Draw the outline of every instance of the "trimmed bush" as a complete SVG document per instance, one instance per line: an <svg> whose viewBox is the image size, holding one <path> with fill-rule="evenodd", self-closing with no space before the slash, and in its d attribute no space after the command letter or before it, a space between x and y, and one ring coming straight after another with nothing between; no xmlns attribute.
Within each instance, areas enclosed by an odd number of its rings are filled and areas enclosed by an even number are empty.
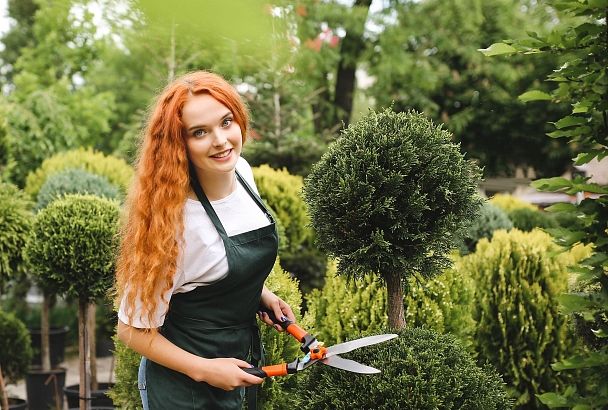
<svg viewBox="0 0 608 410"><path fill-rule="evenodd" d="M37 214L26 248L26 254L32 266L33 273L38 276L38 280L55 288L70 297L92 301L99 297L105 296L113 281L115 252L118 244L117 236L119 209L118 202L89 195L66 195L64 198L54 201Z"/></svg>
<svg viewBox="0 0 608 410"><path fill-rule="evenodd" d="M69 169L50 176L43 185L38 194L37 200L36 209L39 210L45 207L54 200L66 194L88 194L111 199L120 199L120 193L117 187L113 185L104 177L90 173L81 169Z"/></svg>
<svg viewBox="0 0 608 410"><path fill-rule="evenodd" d="M503 376L518 407L527 409L542 408L535 398L536 394L563 388L563 376L552 370L550 365L572 353L573 341L568 331L568 318L559 312L557 297L567 289L568 278L567 267L574 259L568 252L562 252L549 235L539 230L526 233L513 228L510 232L498 230L494 234L492 240L482 239L478 244L476 252L464 258L463 263L476 282L476 317L478 324L475 338L480 360L492 363Z"/></svg>
<svg viewBox="0 0 608 410"><path fill-rule="evenodd" d="M474 163L465 159L458 145L451 143L451 134L418 112L396 113L387 109L381 112L371 112L361 120L350 125L336 142L331 145L306 179L304 192L321 250L339 259L338 272L357 278L369 273L379 274L386 281L388 293L388 313L390 326L398 328L404 326L401 283L416 272L423 278L428 279L438 274L452 263L446 255L458 239L455 234L470 220L476 216L480 203L476 186L482 173Z"/></svg>
<svg viewBox="0 0 608 410"><path fill-rule="evenodd" d="M508 230L512 228L513 224L506 213L500 207L496 206L486 200L480 210L480 215L475 219L471 223L464 231L462 235L462 242L460 246L460 253L464 255L474 251L478 241L482 238L491 238L494 231L500 229Z"/></svg>
<svg viewBox="0 0 608 410"><path fill-rule="evenodd" d="M32 355L30 335L25 325L11 313L0 310L0 365L2 374L6 379L4 380L12 383L16 382L25 376L29 367Z"/></svg>
<svg viewBox="0 0 608 410"><path fill-rule="evenodd" d="M537 207L527 202L520 199L509 194L497 194L488 200L491 204L500 208L508 214L517 209L521 209L538 210Z"/></svg>
<svg viewBox="0 0 608 410"><path fill-rule="evenodd" d="M33 219L33 215L30 210L32 205L27 195L12 184L0 182L0 294L3 292L6 282L12 278L19 274L23 274L23 256L22 254Z"/></svg>
<svg viewBox="0 0 608 410"><path fill-rule="evenodd" d="M138 370L141 359L141 355L129 348L114 335L113 338L115 347L114 351L115 361L115 382L108 393L116 407L125 410L141 410L143 409L138 388Z"/></svg>
<svg viewBox="0 0 608 410"><path fill-rule="evenodd" d="M303 374L294 393L298 400L298 409L384 409L388 410L453 409L476 409L481 410L510 409L511 405L501 380L494 370L479 368L463 346L452 335L441 335L429 329L407 328L400 332L399 337L390 341L356 350L342 356L381 369L382 374L370 375L360 375L318 364L311 367Z"/></svg>
<svg viewBox="0 0 608 410"><path fill-rule="evenodd" d="M114 185L120 189L122 194L125 194L133 175L133 169L122 159L111 156L107 156L100 152L89 149L80 148L78 149L59 153L43 161L39 168L35 171L28 174L24 190L33 198L36 198L45 181L52 175L67 169L82 169L91 173L105 177Z"/></svg>
<svg viewBox="0 0 608 410"><path fill-rule="evenodd" d="M336 274L336 263L332 261L328 265L324 286L321 290L315 289L306 297L307 311L303 320L303 326L320 340L329 345L342 342L363 333L377 331L386 327L387 323L386 305L387 301L386 288L372 275L367 275L359 279L348 279Z"/></svg>
<svg viewBox="0 0 608 410"><path fill-rule="evenodd" d="M554 228L558 226L558 224L553 215L540 210L533 210L526 208L514 209L509 213L509 217L513 223L514 227L522 231L527 232L531 231L535 228Z"/></svg>

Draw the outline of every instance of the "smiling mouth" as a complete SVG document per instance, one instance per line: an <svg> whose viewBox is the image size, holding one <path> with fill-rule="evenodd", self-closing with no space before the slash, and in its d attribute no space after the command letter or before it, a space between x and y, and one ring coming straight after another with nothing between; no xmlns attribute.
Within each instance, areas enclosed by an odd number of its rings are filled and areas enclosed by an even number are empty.
<svg viewBox="0 0 608 410"><path fill-rule="evenodd" d="M219 153L215 154L210 157L214 158L224 158L228 156L232 151L232 149L228 149L230 150L223 151Z"/></svg>

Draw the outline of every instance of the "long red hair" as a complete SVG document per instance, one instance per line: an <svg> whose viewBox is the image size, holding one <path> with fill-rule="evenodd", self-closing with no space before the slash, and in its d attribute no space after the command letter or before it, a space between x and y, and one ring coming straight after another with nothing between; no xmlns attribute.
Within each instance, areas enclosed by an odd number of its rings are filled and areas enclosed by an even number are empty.
<svg viewBox="0 0 608 410"><path fill-rule="evenodd" d="M135 305L138 298L142 303L141 320L145 323L153 323L160 296L167 303L164 294L173 287L173 279L176 269L176 263L183 236L183 209L189 188L188 156L186 148L184 127L181 119L182 109L189 96L205 93L209 94L230 110L241 129L244 143L246 138L249 121L248 111L235 89L219 75L204 71L197 71L182 76L174 80L161 92L152 108L144 133L136 165L136 174L128 195L121 230L121 243L117 260L116 281L116 295L118 304L126 296L126 312L130 322L134 319Z"/></svg>

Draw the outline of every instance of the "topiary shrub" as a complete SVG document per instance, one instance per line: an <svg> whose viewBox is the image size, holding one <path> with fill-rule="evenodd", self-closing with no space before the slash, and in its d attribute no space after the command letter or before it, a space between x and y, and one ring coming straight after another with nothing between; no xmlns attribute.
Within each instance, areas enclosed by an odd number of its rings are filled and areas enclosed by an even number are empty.
<svg viewBox="0 0 608 410"><path fill-rule="evenodd" d="M513 223L514 227L522 231L527 232L531 231L535 228L554 228L558 226L558 224L553 215L540 210L533 210L526 208L514 209L509 213L509 217Z"/></svg>
<svg viewBox="0 0 608 410"><path fill-rule="evenodd" d="M463 263L476 282L476 317L478 324L475 339L480 360L487 361L494 365L503 376L518 407L528 409L543 408L535 398L535 394L556 389L563 386L564 378L551 369L551 364L572 353L573 341L569 333L567 317L559 312L557 297L567 289L568 278L567 267L572 261L572 256L566 252L560 253L560 249L548 234L538 230L526 233L513 228L510 232L496 231L491 241L483 238L478 244L476 252L464 258Z"/></svg>
<svg viewBox="0 0 608 410"><path fill-rule="evenodd" d="M497 194L488 200L491 204L500 208L508 214L517 209L524 209L537 210L537 207L527 202L520 199L509 194Z"/></svg>
<svg viewBox="0 0 608 410"><path fill-rule="evenodd" d="M54 200L66 194L89 194L110 199L120 199L121 195L119 189L113 185L104 177L90 173L81 169L67 169L67 170L51 175L44 183L39 192L37 198L36 209L39 210L45 207Z"/></svg>
<svg viewBox="0 0 608 410"><path fill-rule="evenodd" d="M115 366L115 383L107 393L116 407L125 410L143 410L138 385L138 370L141 359L141 355L129 348L117 338L116 333L113 338L115 349L114 348Z"/></svg>
<svg viewBox="0 0 608 410"><path fill-rule="evenodd" d="M335 261L331 261L328 265L324 288L316 289L306 296L307 311L302 323L304 327L327 345L339 343L363 333L377 331L386 327L387 323L386 305L387 301L386 288L372 275L367 275L362 278L349 280L342 276L337 275Z"/></svg>
<svg viewBox="0 0 608 410"><path fill-rule="evenodd" d="M396 113L388 109L378 113L372 111L361 120L349 126L338 140L331 145L306 179L304 192L321 250L339 259L338 272L358 278L370 272L380 275L387 285L389 325L398 328L404 327L402 281L416 272L427 280L451 264L446 255L455 244L457 232L471 219L475 217L480 203L476 188L482 172L473 162L464 159L458 145L452 143L450 133L417 112Z"/></svg>
<svg viewBox="0 0 608 410"><path fill-rule="evenodd" d="M512 228L513 224L506 213L500 207L496 206L491 203L486 201L481 208L479 216L473 220L469 226L465 228L462 234L462 241L459 248L462 255L464 255L474 251L478 241L482 238L491 238L494 231L500 229L508 230Z"/></svg>
<svg viewBox="0 0 608 410"><path fill-rule="evenodd" d="M7 382L16 382L26 375L32 356L31 344L29 332L23 323L12 314L0 310L0 400L0 404L7 404L7 392L3 390Z"/></svg>
<svg viewBox="0 0 608 410"><path fill-rule="evenodd" d="M388 342L362 348L342 356L380 369L383 373L372 375L361 375L319 364L314 365L301 375L297 388L293 393L297 398L299 409L385 409L389 410L452 409L477 409L481 410L510 409L511 405L501 380L494 370L478 367L463 346L452 335L441 335L429 329L407 328L400 332L399 337Z"/></svg>
<svg viewBox="0 0 608 410"><path fill-rule="evenodd" d="M17 275L22 275L24 266L22 253L33 219L33 215L30 210L32 205L28 197L14 185L7 183L0 182L0 294L2 294L9 279L13 278Z"/></svg>
<svg viewBox="0 0 608 410"><path fill-rule="evenodd" d="M80 148L78 149L59 153L43 161L39 168L35 171L28 174L26 181L24 190L33 198L37 197L40 190L48 177L64 170L77 168L105 177L114 185L120 189L122 194L125 194L133 175L133 169L122 159L111 156L107 156L102 153L89 149Z"/></svg>

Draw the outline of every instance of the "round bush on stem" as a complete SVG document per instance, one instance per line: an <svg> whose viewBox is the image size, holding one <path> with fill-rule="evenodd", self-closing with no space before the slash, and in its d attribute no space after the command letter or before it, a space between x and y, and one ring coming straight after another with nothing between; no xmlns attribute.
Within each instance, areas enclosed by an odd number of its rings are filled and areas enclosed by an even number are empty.
<svg viewBox="0 0 608 410"><path fill-rule="evenodd" d="M446 254L455 245L456 234L468 220L475 218L481 200L476 193L481 171L473 162L464 159L458 145L450 142L450 133L417 112L397 113L387 109L378 113L372 111L360 121L349 126L315 166L305 182L304 192L320 248L339 259L338 272L359 277L367 273L378 273L387 281L389 302L389 325L396 327L403 327L403 312L401 286L402 280L417 272L424 278L430 278L451 264Z"/></svg>
<svg viewBox="0 0 608 410"><path fill-rule="evenodd" d="M400 332L399 337L390 341L356 350L342 356L380 369L383 373L372 375L361 375L319 364L312 366L306 373L298 376L302 378L294 392L298 401L298 409L375 409L400 410L439 409L465 409L494 410L511 408L502 380L492 368L479 368L466 350L452 335L441 335L429 329L407 328Z"/></svg>
<svg viewBox="0 0 608 410"><path fill-rule="evenodd" d="M24 377L28 370L32 355L30 335L25 325L11 313L8 313L0 310L0 366L3 376L7 379L4 381L15 382Z"/></svg>
<svg viewBox="0 0 608 410"><path fill-rule="evenodd" d="M22 253L33 219L33 215L30 210L32 205L26 194L13 185L8 183L0 183L0 294L1 294L7 281L17 274L23 272L23 257Z"/></svg>
<svg viewBox="0 0 608 410"><path fill-rule="evenodd" d="M36 209L39 210L47 206L50 202L66 194L89 194L110 199L120 199L120 193L117 187L113 185L104 177L90 173L82 169L69 169L49 176L38 193Z"/></svg>
<svg viewBox="0 0 608 410"><path fill-rule="evenodd" d="M34 222L32 232L26 248L26 253L31 263L33 272L38 276L41 283L69 296L90 301L105 295L112 284L114 267L115 252L117 248L117 234L119 214L119 207L116 201L89 195L66 195L64 198L54 201L38 213Z"/></svg>

